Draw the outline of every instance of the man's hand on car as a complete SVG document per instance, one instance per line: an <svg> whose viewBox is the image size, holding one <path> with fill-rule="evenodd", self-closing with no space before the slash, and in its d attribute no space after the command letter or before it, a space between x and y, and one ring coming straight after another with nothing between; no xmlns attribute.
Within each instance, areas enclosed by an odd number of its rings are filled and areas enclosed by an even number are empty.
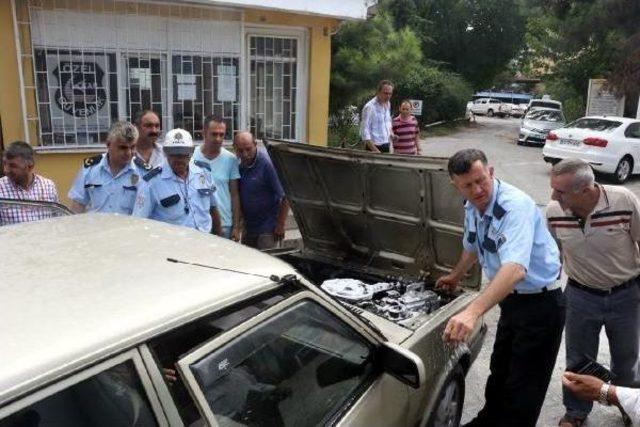
<svg viewBox="0 0 640 427"><path fill-rule="evenodd" d="M456 344L464 342L468 339L474 329L480 314L475 312L468 307L468 308L457 314L450 319L449 320L445 328L443 336L443 340L448 343Z"/></svg>

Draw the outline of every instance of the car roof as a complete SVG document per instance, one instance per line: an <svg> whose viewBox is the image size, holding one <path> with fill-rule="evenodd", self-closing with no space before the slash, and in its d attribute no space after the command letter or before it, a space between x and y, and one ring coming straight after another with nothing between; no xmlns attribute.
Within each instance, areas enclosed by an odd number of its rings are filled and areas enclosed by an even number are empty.
<svg viewBox="0 0 640 427"><path fill-rule="evenodd" d="M234 242L191 229L149 220L118 215L84 214L10 226L0 227L0 256L2 260L0 327L0 405L42 385L145 341L154 336L228 305L278 286L269 277L296 273L291 266L275 258ZM171 262L167 257L227 269L222 270ZM267 277L237 273L230 270L259 274Z"/></svg>
<svg viewBox="0 0 640 427"><path fill-rule="evenodd" d="M575 120L588 119L602 119L615 121L619 121L625 124L636 122L640 121L640 119L634 118L616 116L598 115L591 115L593 116L588 116L582 117Z"/></svg>

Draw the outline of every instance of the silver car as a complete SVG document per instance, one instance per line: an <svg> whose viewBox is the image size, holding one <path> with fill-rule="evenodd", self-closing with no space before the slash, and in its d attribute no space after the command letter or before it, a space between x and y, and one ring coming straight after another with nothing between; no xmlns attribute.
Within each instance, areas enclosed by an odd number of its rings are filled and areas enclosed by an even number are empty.
<svg viewBox="0 0 640 427"><path fill-rule="evenodd" d="M547 136L550 131L562 127L567 123L561 110L546 108L534 108L528 112L522 120L517 143L520 145L544 145Z"/></svg>
<svg viewBox="0 0 640 427"><path fill-rule="evenodd" d="M0 228L0 253L3 263L0 285L0 341L0 425L149 426L339 425L344 426L458 426L464 398L464 377L480 349L486 328L481 321L467 344L454 347L443 345L442 334L447 320L470 303L479 287L478 270L453 294L435 291L434 280L449 271L461 251L462 201L449 184L444 159L382 155L275 142L267 146L277 166L302 234L304 248L263 253L215 236L151 220L103 214L81 214Z"/></svg>

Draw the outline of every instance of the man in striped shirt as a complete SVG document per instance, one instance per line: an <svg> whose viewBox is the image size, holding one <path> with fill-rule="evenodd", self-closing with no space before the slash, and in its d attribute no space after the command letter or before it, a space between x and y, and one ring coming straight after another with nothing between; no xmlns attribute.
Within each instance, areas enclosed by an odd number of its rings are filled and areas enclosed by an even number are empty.
<svg viewBox="0 0 640 427"><path fill-rule="evenodd" d="M410 100L404 100L400 105L399 110L400 114L392 119L392 130L395 137L393 141L393 153L398 154L422 155L419 143L419 130L418 121L412 113L412 106Z"/></svg>
<svg viewBox="0 0 640 427"><path fill-rule="evenodd" d="M10 144L3 156L3 169L6 176L0 178L0 198L43 201L58 202L58 196L55 184L50 180L34 173L34 150L27 142L17 141ZM4 205L0 204L0 225L6 225L39 220L54 216L50 209L38 207L16 206Z"/></svg>
<svg viewBox="0 0 640 427"><path fill-rule="evenodd" d="M548 225L562 252L563 265L568 278L565 294L567 303L565 333L567 366L569 370L584 362L586 358L597 359L600 331L604 325L609 341L612 370L616 377L614 383L621 386L638 387L638 368L639 342L638 323L640 319L640 254L637 247L640 237L640 203L633 193L621 186L600 185L594 182L594 174L589 164L577 159L566 159L555 165L551 173L552 200L548 206L547 213ZM565 387L563 397L566 412L559 425L569 427L582 424L592 408L592 403L579 399Z"/></svg>

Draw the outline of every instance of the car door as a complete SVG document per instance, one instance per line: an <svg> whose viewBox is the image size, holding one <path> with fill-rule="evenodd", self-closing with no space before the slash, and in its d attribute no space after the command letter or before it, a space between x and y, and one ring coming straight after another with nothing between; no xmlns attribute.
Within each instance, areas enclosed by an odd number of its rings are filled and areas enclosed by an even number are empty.
<svg viewBox="0 0 640 427"><path fill-rule="evenodd" d="M625 144L629 149L633 157L634 168L633 169L633 173L640 173L640 122L631 122L625 130L624 134L625 140Z"/></svg>
<svg viewBox="0 0 640 427"><path fill-rule="evenodd" d="M137 350L130 350L109 360L52 384L26 397L0 409L0 427L42 426L105 427L116 426L134 426L138 427L169 426L154 389Z"/></svg>
<svg viewBox="0 0 640 427"><path fill-rule="evenodd" d="M331 424L407 426L408 392L406 385L378 371L373 357L376 341L361 334L349 318L336 311L333 307L313 293L306 291L289 298L190 352L178 361L178 367L182 378L207 422L213 426L261 425L310 426ZM384 411L379 410L384 403ZM351 410L356 405L358 410Z"/></svg>
<svg viewBox="0 0 640 427"><path fill-rule="evenodd" d="M487 99L479 99L474 102L474 103L472 107L472 111L476 114L481 114L485 112L486 112L486 105Z"/></svg>

